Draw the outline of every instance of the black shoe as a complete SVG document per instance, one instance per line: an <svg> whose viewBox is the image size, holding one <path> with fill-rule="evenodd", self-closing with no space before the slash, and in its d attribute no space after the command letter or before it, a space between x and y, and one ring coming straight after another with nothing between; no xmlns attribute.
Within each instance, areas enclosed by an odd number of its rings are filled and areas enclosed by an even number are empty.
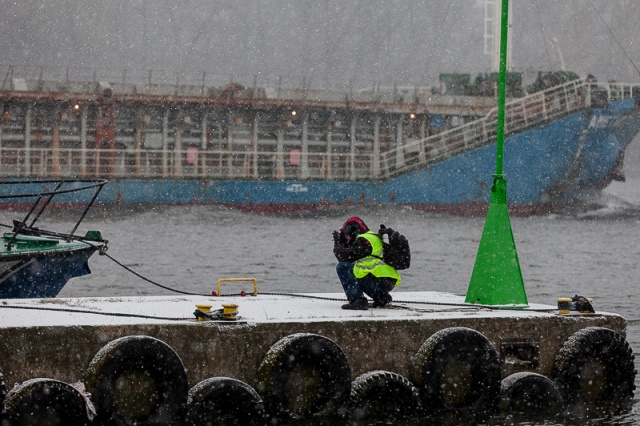
<svg viewBox="0 0 640 426"><path fill-rule="evenodd" d="M392 300L392 298L390 294L387 293L374 300L373 304L372 305L373 308L383 308L387 306Z"/></svg>
<svg viewBox="0 0 640 426"><path fill-rule="evenodd" d="M342 309L349 310L367 310L368 308L368 302L366 298L358 298L346 304L342 305Z"/></svg>

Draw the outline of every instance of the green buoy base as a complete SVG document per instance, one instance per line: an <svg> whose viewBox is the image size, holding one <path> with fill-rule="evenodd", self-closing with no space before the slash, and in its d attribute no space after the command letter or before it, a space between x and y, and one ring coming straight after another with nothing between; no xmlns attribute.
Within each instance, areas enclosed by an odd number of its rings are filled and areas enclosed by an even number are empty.
<svg viewBox="0 0 640 426"><path fill-rule="evenodd" d="M506 203L506 181L503 175L494 175L494 180L491 190L491 199L474 267L465 301L467 303L518 308L527 308L528 304Z"/></svg>

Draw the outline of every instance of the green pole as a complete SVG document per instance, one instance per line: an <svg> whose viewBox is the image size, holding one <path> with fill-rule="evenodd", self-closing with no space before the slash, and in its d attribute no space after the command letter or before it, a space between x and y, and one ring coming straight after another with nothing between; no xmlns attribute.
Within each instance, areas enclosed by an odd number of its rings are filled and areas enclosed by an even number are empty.
<svg viewBox="0 0 640 426"><path fill-rule="evenodd" d="M506 95L506 71L507 53L508 31L508 0L502 0L501 17L500 51L499 66L498 97L497 131L496 148L496 169L494 179L499 176L506 178L503 174L504 150L505 109Z"/></svg>
<svg viewBox="0 0 640 426"><path fill-rule="evenodd" d="M468 303L509 306L516 308L527 307L528 304L506 203L506 177L503 173L506 87L506 74L508 27L508 0L502 0L501 20L500 55L500 68L498 88L498 106L496 152L496 168L491 189L489 207L473 271L465 300Z"/></svg>

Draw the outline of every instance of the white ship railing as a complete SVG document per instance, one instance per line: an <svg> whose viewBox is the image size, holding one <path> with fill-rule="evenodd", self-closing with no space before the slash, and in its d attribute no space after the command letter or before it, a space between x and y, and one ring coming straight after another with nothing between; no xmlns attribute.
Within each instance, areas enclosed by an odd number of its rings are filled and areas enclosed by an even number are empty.
<svg viewBox="0 0 640 426"><path fill-rule="evenodd" d="M81 140L84 148L53 147L54 130L31 134L31 123L15 126L0 133L0 177L82 177L135 178L262 179L303 179L364 180L385 178L452 157L460 153L495 142L497 126L496 111L492 110L485 117L421 139L402 138L385 143L393 149L381 148L378 154L375 149L365 148L362 141L317 141L315 149L301 150L301 140L264 140L248 135L224 142L229 146L243 145L244 149L189 147L183 149L135 148L95 149L87 146L96 144L91 131L84 129L84 136L57 133L57 139L74 138L74 142ZM580 81L574 81L506 103L505 135L513 134L531 127L544 124L591 106L602 106L608 101L633 98L640 90L640 85L609 83L597 86ZM277 145L278 149L263 151L252 148ZM347 145L339 153L331 150L339 144ZM32 142L28 147L24 141L27 136Z"/></svg>
<svg viewBox="0 0 640 426"><path fill-rule="evenodd" d="M119 150L103 149L99 151L86 149L70 149L62 148L54 152L51 148L32 148L28 151L21 149L2 147L0 151L1 164L0 177L88 177L99 176L113 178L188 178L211 179L259 178L274 179L296 179L301 177L300 163L306 160L309 165L307 175L309 179L339 179L356 180L372 178L373 154L359 154L354 157L350 153L338 154L316 153L300 154L295 164L281 158L282 154L274 153L256 153L245 151L207 150L194 154L187 150L140 150L138 155Z"/></svg>
<svg viewBox="0 0 640 426"><path fill-rule="evenodd" d="M603 86L596 86L578 79L553 88L510 101L505 106L505 135L514 134L534 126L545 124L589 106L603 106L605 102L633 98L634 94L640 94L640 85L631 84L608 83ZM384 177L400 174L417 167L438 162L469 150L481 147L494 142L497 134L497 109L493 109L482 119L471 122L423 139L413 141L388 151L381 156L382 169L380 174Z"/></svg>

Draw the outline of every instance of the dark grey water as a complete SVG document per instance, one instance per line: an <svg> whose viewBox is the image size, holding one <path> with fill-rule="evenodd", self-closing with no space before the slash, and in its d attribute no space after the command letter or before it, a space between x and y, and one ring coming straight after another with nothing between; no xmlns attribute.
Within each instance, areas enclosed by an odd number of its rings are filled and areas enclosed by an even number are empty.
<svg viewBox="0 0 640 426"><path fill-rule="evenodd" d="M412 268L403 274L403 285L396 291L437 290L463 293L467 290L485 218L466 218L430 215L403 208L357 208L340 217L296 218L257 216L219 208L201 207L166 207L137 211L124 211L94 214L82 224L87 229L99 228L110 241L109 254L141 274L164 285L191 292L209 294L220 277L257 277L260 292L337 292L341 289L335 274L331 232L339 228L346 215L357 214L373 228L382 223L400 230L409 237L412 248ZM627 183L611 185L601 199L605 207L568 214L526 218L512 218L511 222L529 302L555 304L558 297L579 294L593 298L595 310L620 313L629 320L628 339L636 354L640 354L640 287L638 283L640 250L640 141L636 141L629 150L626 163ZM95 255L90 261L93 275L73 280L63 291L60 296L102 296L170 294L130 274L107 258ZM625 424L640 423L640 404L635 404L631 413L607 419L592 420L598 424Z"/></svg>

